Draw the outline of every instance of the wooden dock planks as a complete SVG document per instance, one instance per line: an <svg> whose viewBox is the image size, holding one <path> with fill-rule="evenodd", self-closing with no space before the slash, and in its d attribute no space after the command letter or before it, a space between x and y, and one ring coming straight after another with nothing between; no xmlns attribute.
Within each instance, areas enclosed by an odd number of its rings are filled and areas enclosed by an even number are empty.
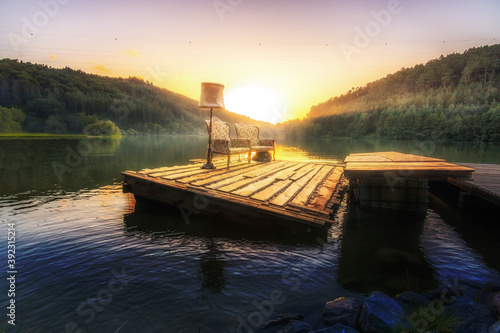
<svg viewBox="0 0 500 333"><path fill-rule="evenodd" d="M236 206L245 214L252 216L254 212L265 213L280 219L290 220L312 226L319 227L332 222L325 212L327 205L335 190L335 180L339 181L343 169L341 166L323 162L277 161L265 163L232 163L230 169L220 168L213 170L206 170L200 169L200 165L193 164L169 168L147 169L136 172L128 171L123 173L126 183L138 182L135 192L132 185L132 193L146 196L151 195L141 188L150 189L155 186L161 186L161 196L169 196L169 187L178 197L180 193L203 194L228 205ZM164 202L179 202L179 198L164 198ZM145 181L152 182L151 186L144 186ZM309 206L309 201L314 197L313 204Z"/></svg>
<svg viewBox="0 0 500 333"><path fill-rule="evenodd" d="M483 165L481 171L475 174L474 181L466 181L459 178L470 178L477 165L467 164L460 165L449 163L441 159L394 152L351 154L345 160L346 164L323 161L276 161L265 163L232 162L230 170L225 168L226 160L214 161L218 169L206 170L200 168L202 160L195 164L123 172L125 183L136 196L163 202L172 205L184 204L189 205L197 202L197 196L202 195L209 204L204 210L217 216L224 216L231 220L237 217L253 221L257 224L264 220L279 221L287 223L318 227L332 222L331 217L334 212L334 207L338 206L347 187L345 179L361 180L365 177L385 178L389 181L396 179L424 178L433 179L447 179L461 184L468 190L478 191L498 205L500 200L500 167Z"/></svg>
<svg viewBox="0 0 500 333"><path fill-rule="evenodd" d="M425 178L432 179L463 178L470 178L474 169L450 163L440 159L433 158L409 154L403 154L395 152L379 152L377 153L353 154L346 157L345 176L352 179L359 179L367 177L406 178Z"/></svg>
<svg viewBox="0 0 500 333"><path fill-rule="evenodd" d="M304 186L291 202L297 205L306 205L309 199L318 186L322 183L325 178L334 167L325 165L321 168L307 184L308 185Z"/></svg>
<svg viewBox="0 0 500 333"><path fill-rule="evenodd" d="M494 164L459 163L463 166L476 169L473 175L472 179L448 179L449 182L477 196L489 201L497 206L500 206L500 165Z"/></svg>

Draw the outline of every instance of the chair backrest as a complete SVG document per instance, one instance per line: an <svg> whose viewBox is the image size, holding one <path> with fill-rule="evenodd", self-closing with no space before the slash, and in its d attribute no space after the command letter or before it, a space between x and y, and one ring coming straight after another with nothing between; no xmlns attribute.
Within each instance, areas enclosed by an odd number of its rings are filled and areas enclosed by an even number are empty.
<svg viewBox="0 0 500 333"><path fill-rule="evenodd" d="M251 146L255 146L259 145L259 129L257 126L251 125L244 123L238 123L240 124L235 124L235 126L238 139L239 138L249 139L250 141Z"/></svg>
<svg viewBox="0 0 500 333"><path fill-rule="evenodd" d="M212 124L213 128L212 133L212 140L217 139L221 139L230 140L230 127L229 123L225 122L223 122L219 119L217 117L213 117L212 120ZM211 131L210 130L210 120L205 120L206 124L207 132Z"/></svg>

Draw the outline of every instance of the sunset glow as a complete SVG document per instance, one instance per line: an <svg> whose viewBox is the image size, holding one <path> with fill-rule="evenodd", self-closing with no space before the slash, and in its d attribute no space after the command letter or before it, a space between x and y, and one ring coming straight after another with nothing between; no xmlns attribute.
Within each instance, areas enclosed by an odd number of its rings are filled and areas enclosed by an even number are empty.
<svg viewBox="0 0 500 333"><path fill-rule="evenodd" d="M143 2L97 1L30 0L26 1L4 1L0 3L0 56L61 68L66 66L101 75L117 77L141 77L154 84L197 100L200 92L200 83L206 81L219 82L227 86L228 110L273 122L305 116L314 105L397 71L403 67L410 67L453 52L463 52L468 48L498 43L500 39L500 2L494 0L466 1L414 1L406 0L342 1L319 0L313 1L183 1L179 0L161 1L148 0Z"/></svg>
<svg viewBox="0 0 500 333"><path fill-rule="evenodd" d="M277 93L270 89L259 85L244 85L228 90L225 95L225 104L227 110L247 116L254 119L266 121L274 124L287 119L284 119L286 111L284 102L279 98Z"/></svg>

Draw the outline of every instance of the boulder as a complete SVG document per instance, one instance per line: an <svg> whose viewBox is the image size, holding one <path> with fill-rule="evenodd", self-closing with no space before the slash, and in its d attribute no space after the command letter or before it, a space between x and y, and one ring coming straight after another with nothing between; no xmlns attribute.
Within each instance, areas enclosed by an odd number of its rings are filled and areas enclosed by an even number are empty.
<svg viewBox="0 0 500 333"><path fill-rule="evenodd" d="M312 331L312 327L307 323L303 321L292 320L288 322L288 323L283 330L280 330L279 333L308 333Z"/></svg>
<svg viewBox="0 0 500 333"><path fill-rule="evenodd" d="M402 306L399 303L382 292L373 292L371 296L366 299L362 309L359 322L360 329L366 332L374 332L379 333L386 332L391 333L399 323L400 323L404 313Z"/></svg>
<svg viewBox="0 0 500 333"><path fill-rule="evenodd" d="M331 326L339 323L340 324L352 327L357 327L357 321L361 312L362 305L356 298L352 297L341 297L326 303L322 313L322 317L326 325Z"/></svg>
<svg viewBox="0 0 500 333"><path fill-rule="evenodd" d="M455 327L454 332L459 333L488 333L489 328L494 322L489 310L484 305L473 302L467 303L459 303L443 308L447 311L451 312L458 320L458 326Z"/></svg>
<svg viewBox="0 0 500 333"><path fill-rule="evenodd" d="M449 305L453 303L456 299L458 295L459 297L462 293L458 287L449 287L443 286L445 287L438 288L433 290L426 293L425 296L426 297L432 301L433 300L440 300L442 305Z"/></svg>
<svg viewBox="0 0 500 333"><path fill-rule="evenodd" d="M490 326L488 333L500 333L500 320Z"/></svg>
<svg viewBox="0 0 500 333"><path fill-rule="evenodd" d="M277 319L269 321L263 328L267 328L278 325L286 325L289 321L294 320L301 320L305 317L301 314L297 313L290 313L286 314L280 314Z"/></svg>
<svg viewBox="0 0 500 333"><path fill-rule="evenodd" d="M500 292L495 292L497 293L493 294L493 310L496 314L496 318L499 319L500 319Z"/></svg>
<svg viewBox="0 0 500 333"><path fill-rule="evenodd" d="M355 329L351 327L346 326L341 324L336 324L336 325L326 328L311 332L312 333L357 333L359 332Z"/></svg>
<svg viewBox="0 0 500 333"><path fill-rule="evenodd" d="M427 306L430 302L430 300L426 297L422 295L415 292L410 291L406 291L395 296L395 300L404 307L416 308L423 307Z"/></svg>

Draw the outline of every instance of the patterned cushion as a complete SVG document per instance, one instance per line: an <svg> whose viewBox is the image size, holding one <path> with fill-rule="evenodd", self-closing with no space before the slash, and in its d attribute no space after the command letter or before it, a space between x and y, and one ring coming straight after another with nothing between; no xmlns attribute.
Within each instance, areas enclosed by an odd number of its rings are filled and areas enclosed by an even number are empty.
<svg viewBox="0 0 500 333"><path fill-rule="evenodd" d="M213 126L212 135L212 140L217 139L221 139L230 140L230 125L227 123L222 121L216 117L213 117L212 122ZM210 120L205 120L207 129L208 132L210 128Z"/></svg>
<svg viewBox="0 0 500 333"><path fill-rule="evenodd" d="M245 138L250 140L250 144L251 146L255 146L259 145L259 128L256 126L250 125L243 123L239 123L241 124L235 124L235 126L238 138Z"/></svg>
<svg viewBox="0 0 500 333"><path fill-rule="evenodd" d="M247 153L251 150L248 148L229 148L230 153L233 154L243 153Z"/></svg>
<svg viewBox="0 0 500 333"><path fill-rule="evenodd" d="M213 152L222 153L227 153L229 149L229 141L224 139L213 139L212 142L212 150Z"/></svg>
<svg viewBox="0 0 500 333"><path fill-rule="evenodd" d="M259 142L259 146L274 146L274 139L260 139Z"/></svg>

